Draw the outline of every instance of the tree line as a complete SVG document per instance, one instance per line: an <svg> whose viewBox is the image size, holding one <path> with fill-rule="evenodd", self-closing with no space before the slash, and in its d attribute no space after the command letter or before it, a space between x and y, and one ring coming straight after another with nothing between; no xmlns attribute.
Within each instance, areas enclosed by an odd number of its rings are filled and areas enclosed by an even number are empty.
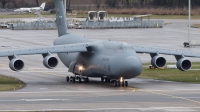
<svg viewBox="0 0 200 112"><path fill-rule="evenodd" d="M157 7L174 8L183 8L188 6L188 0L90 0L92 5L93 3L98 9L102 6L100 5L106 5L111 8L118 8L118 6L121 6L123 8L133 8L140 7L138 8L149 7ZM28 7L35 6L39 6L41 2L45 1L46 3L47 1L47 5L46 9L54 8L53 0L18 0L0 0L1 7L4 8L8 3L10 6L9 8L17 8L25 6ZM200 0L191 0L191 4L193 8L199 7L200 5ZM71 7L70 6L71 0L67 0L67 6ZM84 5L86 5L85 3Z"/></svg>
<svg viewBox="0 0 200 112"><path fill-rule="evenodd" d="M188 1L190 0L94 0L98 5L99 1L103 1L100 3L104 3L103 2L111 8L117 8L117 6L121 6L127 8L133 8L137 7L141 8L146 7L156 7L173 8L181 8L188 7ZM193 8L195 8L200 6L200 0L191 0L191 4Z"/></svg>

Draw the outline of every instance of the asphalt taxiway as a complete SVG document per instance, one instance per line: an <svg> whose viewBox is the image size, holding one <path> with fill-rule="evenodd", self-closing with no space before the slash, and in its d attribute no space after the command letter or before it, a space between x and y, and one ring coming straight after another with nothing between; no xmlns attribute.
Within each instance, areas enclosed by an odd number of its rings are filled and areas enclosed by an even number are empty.
<svg viewBox="0 0 200 112"><path fill-rule="evenodd" d="M19 72L14 72L9 69L8 65L9 61L7 57L0 57L0 74L15 77L25 82L27 86L20 90L14 91L0 92L0 111L15 111L19 110L28 111L28 110L37 111L65 110L72 111L111 111L116 112L127 111L134 112L132 111L163 112L196 112L200 111L200 84L179 83L181 82L162 81L149 79L141 79L137 78L128 80L129 82L129 87L121 87L117 88L110 84L100 82L100 79L90 78L90 83L65 83L65 77L72 75L64 65L60 62L59 66L55 69L51 70L45 68L42 63L43 59L41 55L34 55L32 56L19 56L25 63L25 67L23 71ZM192 48L184 48L182 43L187 40L187 20L165 20L165 22L170 23L163 28L145 29L97 29L93 30L89 29L86 30L70 29L69 32L85 36L91 38L115 41L121 41L140 45L169 48L195 52L199 52L200 47ZM21 30L17 31L9 30L0 30L0 50L4 50L21 48L34 47L53 45L53 41L57 36L57 30ZM191 29L191 40L200 43L199 37L200 33L200 29ZM150 62L150 56L145 54L140 54L141 58L143 62ZM175 61L174 56L166 56L167 61ZM193 61L200 61L200 59L189 58ZM197 23L199 22L194 20L193 23Z"/></svg>

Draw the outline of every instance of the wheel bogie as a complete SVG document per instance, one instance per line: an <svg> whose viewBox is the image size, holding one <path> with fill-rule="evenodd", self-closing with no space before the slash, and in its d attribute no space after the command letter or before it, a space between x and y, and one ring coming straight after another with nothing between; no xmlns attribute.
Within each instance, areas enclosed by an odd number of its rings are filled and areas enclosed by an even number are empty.
<svg viewBox="0 0 200 112"><path fill-rule="evenodd" d="M74 76L69 76L71 77L67 76L66 78L66 82L71 82L75 83L78 82L79 83L84 82L88 83L89 82L89 78L88 77Z"/></svg>
<svg viewBox="0 0 200 112"><path fill-rule="evenodd" d="M128 81L124 81L123 79L123 81L115 80L111 80L111 81L114 85L116 87L127 87L128 85Z"/></svg>

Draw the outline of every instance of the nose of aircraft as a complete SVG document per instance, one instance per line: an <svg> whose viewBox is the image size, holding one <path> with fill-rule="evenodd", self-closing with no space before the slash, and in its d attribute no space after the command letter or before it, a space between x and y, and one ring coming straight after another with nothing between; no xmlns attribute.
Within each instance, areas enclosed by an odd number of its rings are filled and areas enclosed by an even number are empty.
<svg viewBox="0 0 200 112"><path fill-rule="evenodd" d="M115 59L115 64L112 65L115 67L112 67L113 75L118 76L116 77L132 78L133 78L141 74L142 70L142 63L140 58L136 55L133 55L129 56L124 56L123 58L121 55L119 59ZM117 64L116 62L117 60Z"/></svg>

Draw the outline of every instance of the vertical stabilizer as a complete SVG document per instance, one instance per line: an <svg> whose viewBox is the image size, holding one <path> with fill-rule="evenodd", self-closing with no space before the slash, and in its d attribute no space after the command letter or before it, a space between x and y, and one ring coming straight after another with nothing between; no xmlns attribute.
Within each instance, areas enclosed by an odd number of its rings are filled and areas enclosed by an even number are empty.
<svg viewBox="0 0 200 112"><path fill-rule="evenodd" d="M65 11L64 12L64 7L63 0L54 0L56 13L56 22L58 30L58 33L59 37L64 35L67 34L67 29L68 31L67 26L66 17L66 13L64 13Z"/></svg>
<svg viewBox="0 0 200 112"><path fill-rule="evenodd" d="M40 7L44 10L46 4L47 3L43 2Z"/></svg>

